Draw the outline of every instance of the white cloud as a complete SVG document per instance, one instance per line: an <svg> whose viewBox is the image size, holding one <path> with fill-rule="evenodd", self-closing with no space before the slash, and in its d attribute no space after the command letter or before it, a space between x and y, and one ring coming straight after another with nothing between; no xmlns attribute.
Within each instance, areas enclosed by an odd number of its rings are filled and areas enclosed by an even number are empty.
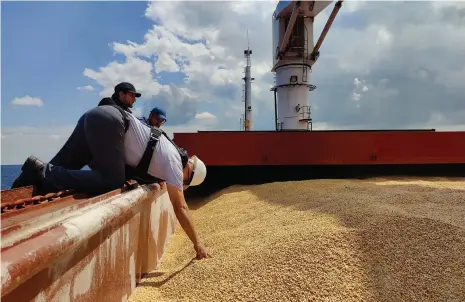
<svg viewBox="0 0 465 302"><path fill-rule="evenodd" d="M362 94L358 93L353 92L352 95L352 99L355 101L359 101L361 97L361 95Z"/></svg>
<svg viewBox="0 0 465 302"><path fill-rule="evenodd" d="M216 116L208 112L203 112L198 114L194 117L197 119L216 119Z"/></svg>
<svg viewBox="0 0 465 302"><path fill-rule="evenodd" d="M360 100L361 99L363 94L368 91L368 87L365 80L360 80L356 77L355 76L353 83L355 87L354 88L352 92L351 99L356 102ZM360 104L357 103L356 106L358 109L360 106Z"/></svg>
<svg viewBox="0 0 465 302"><path fill-rule="evenodd" d="M35 106L40 107L44 105L44 102L38 97L32 97L28 95L26 95L26 96L18 98L19 97L14 98L11 102L12 105L19 106Z"/></svg>
<svg viewBox="0 0 465 302"><path fill-rule="evenodd" d="M169 54L165 53L161 53L158 57L157 61L155 64L155 71L158 73L165 71L166 72L176 72L180 70L179 67L175 61Z"/></svg>
<svg viewBox="0 0 465 302"><path fill-rule="evenodd" d="M435 1L431 3L432 7L439 10L439 9L452 7L454 9L465 9L465 2L461 1L446 1L443 0L439 1Z"/></svg>
<svg viewBox="0 0 465 302"><path fill-rule="evenodd" d="M79 90L88 91L92 91L96 89L91 85L87 85L85 86L80 86L76 88Z"/></svg>
<svg viewBox="0 0 465 302"><path fill-rule="evenodd" d="M354 0L350 0L352 1L347 1L343 3L343 9L340 10L341 15L342 14L347 13L352 13L360 9L368 3L366 1Z"/></svg>
<svg viewBox="0 0 465 302"><path fill-rule="evenodd" d="M167 89L167 87L161 85L152 78L153 66L151 62L139 58L131 57L127 57L125 61L122 63L114 61L105 67L102 67L97 71L85 67L84 75L94 80L105 88L100 92L100 96L104 97L113 95L114 90L114 86L120 82L127 81L134 83L136 89L141 91L144 97L156 95L160 92Z"/></svg>

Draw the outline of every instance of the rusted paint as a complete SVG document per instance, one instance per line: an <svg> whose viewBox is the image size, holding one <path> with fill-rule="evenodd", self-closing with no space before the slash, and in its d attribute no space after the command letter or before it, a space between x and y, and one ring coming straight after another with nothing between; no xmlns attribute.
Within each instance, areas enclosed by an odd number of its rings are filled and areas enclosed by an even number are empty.
<svg viewBox="0 0 465 302"><path fill-rule="evenodd" d="M218 132L174 133L174 139L176 143L202 159L208 166L291 165L347 165L414 164L448 164L465 163L465 132L403 131L348 131L268 132L251 131L253 132Z"/></svg>
<svg viewBox="0 0 465 302"><path fill-rule="evenodd" d="M49 193L44 196L39 195L32 197L32 196L15 200L9 200L1 203L1 214L8 213L16 212L19 210L44 203L45 202L54 201L59 198L73 194L73 190L64 190L66 191L61 191L54 193ZM2 214L2 218L4 217Z"/></svg>
<svg viewBox="0 0 465 302"><path fill-rule="evenodd" d="M1 196L1 201L2 207L4 203L10 203L19 199L31 198L32 196L33 190L33 186L29 186L25 187L22 187L13 189L3 190L0 192Z"/></svg>
<svg viewBox="0 0 465 302"><path fill-rule="evenodd" d="M14 189L10 189L1 191L2 196L1 211L2 214L7 213L15 213L19 210L40 204L50 201L56 201L61 198L74 194L74 190L64 190L56 192L52 192L45 195L44 196L40 195L33 196L33 186L23 187ZM121 192L127 191L137 187L140 185L134 180L128 180L122 188L118 190L115 190L109 193L100 196L108 196L108 194L118 194ZM88 198L91 197L83 194L76 194L71 198L76 199ZM3 218L8 216L1 216Z"/></svg>
<svg viewBox="0 0 465 302"><path fill-rule="evenodd" d="M41 213L41 217L35 216L36 223L44 224L46 219L60 213L66 217L51 223L45 232L36 224L36 233L26 232L22 237L17 235L32 228L22 220L23 228L17 229L6 234L7 244L16 233L15 243L6 248L2 239L2 301L60 300L83 301L121 301L123 297L129 297L142 275L156 268L160 258L158 244L165 246L168 238L174 231L177 221L165 189L161 191L159 185L141 186L133 191L106 198L98 197L80 202L80 206L68 206L52 213L45 214L37 209L25 211L21 216L26 217L34 213ZM169 226L158 227L163 230L155 233L152 226L159 225L161 221Z"/></svg>

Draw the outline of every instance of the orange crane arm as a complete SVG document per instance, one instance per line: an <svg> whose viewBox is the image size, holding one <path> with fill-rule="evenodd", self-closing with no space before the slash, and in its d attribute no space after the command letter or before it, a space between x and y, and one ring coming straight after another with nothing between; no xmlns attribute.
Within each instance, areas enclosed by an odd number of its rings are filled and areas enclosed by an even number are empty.
<svg viewBox="0 0 465 302"><path fill-rule="evenodd" d="M337 1L323 30L313 50L312 55L312 60L316 60L316 59L319 55L319 50L331 26L338 12L342 5L343 0L339 1Z"/></svg>

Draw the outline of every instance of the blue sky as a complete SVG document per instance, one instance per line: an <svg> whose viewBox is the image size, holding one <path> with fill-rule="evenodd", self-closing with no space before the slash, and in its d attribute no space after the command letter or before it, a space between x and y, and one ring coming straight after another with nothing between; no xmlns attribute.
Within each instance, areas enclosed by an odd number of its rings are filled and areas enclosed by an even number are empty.
<svg viewBox="0 0 465 302"><path fill-rule="evenodd" d="M95 85L94 81L84 76L83 72L85 67L96 69L107 64L109 60L122 59L123 55L114 55L109 43L113 41L125 43L128 39L140 43L147 30L154 23L142 16L147 5L143 2L13 2L3 2L1 13L2 33L1 37L2 53L2 126L36 126L45 125L49 126L72 123L87 109L97 104L100 99L98 89L91 92L77 90L77 86ZM9 103L12 99L26 95L39 97L45 102L43 107L27 106L16 108Z"/></svg>

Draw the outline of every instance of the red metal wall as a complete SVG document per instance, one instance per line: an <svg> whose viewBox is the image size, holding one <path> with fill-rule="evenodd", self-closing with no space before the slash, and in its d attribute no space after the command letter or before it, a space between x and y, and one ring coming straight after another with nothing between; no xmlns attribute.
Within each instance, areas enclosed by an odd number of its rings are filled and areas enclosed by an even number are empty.
<svg viewBox="0 0 465 302"><path fill-rule="evenodd" d="M210 166L270 165L327 165L400 164L465 163L465 132L401 131L373 131L368 132L346 131L341 132L321 131L311 132L210 132L188 133L174 133L174 140L180 146L188 150L189 154L196 155Z"/></svg>

